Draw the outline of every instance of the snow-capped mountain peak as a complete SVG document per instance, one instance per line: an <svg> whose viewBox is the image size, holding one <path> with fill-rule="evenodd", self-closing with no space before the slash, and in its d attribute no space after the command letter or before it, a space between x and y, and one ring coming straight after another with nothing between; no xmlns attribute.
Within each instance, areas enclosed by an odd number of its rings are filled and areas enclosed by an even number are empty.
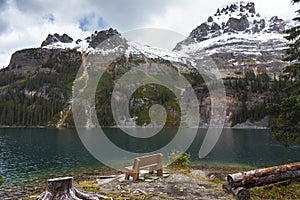
<svg viewBox="0 0 300 200"><path fill-rule="evenodd" d="M274 34L278 34L282 35L287 26L287 22L275 16L270 19L265 18L261 16L256 11L255 5L252 1L247 3L242 1L243 2L237 2L220 7L214 15L208 17L208 20L200 25L190 33L189 37L185 40L178 44L175 48L176 51L180 51L182 47L196 42L200 42L225 35L258 35L271 33Z"/></svg>
<svg viewBox="0 0 300 200"><path fill-rule="evenodd" d="M241 2L237 2L223 6L217 9L217 10L213 17L209 18L212 19L213 19L213 21L220 25L222 25L222 23L226 24L230 18L234 18L238 19L244 16L248 18L249 18L250 21L258 20L258 22L261 18L259 13L256 13L255 6L256 5L252 2L246 3L242 1Z"/></svg>
<svg viewBox="0 0 300 200"><path fill-rule="evenodd" d="M85 52L93 52L101 42L102 42L113 36L117 36L121 37L120 33L116 30L111 28L106 30L100 31L96 31L90 36L84 39L78 39L75 41L70 37L66 34L60 35L56 33L53 35L49 34L47 38L43 41L41 46L44 48L53 49L77 49L78 51Z"/></svg>
<svg viewBox="0 0 300 200"><path fill-rule="evenodd" d="M44 46L50 45L56 43L71 43L73 42L73 38L72 38L66 34L60 35L56 33L53 35L49 34L45 40L43 41L41 46L43 47Z"/></svg>
<svg viewBox="0 0 300 200"><path fill-rule="evenodd" d="M248 70L254 69L258 72L266 72L271 76L279 72L286 65L282 60L286 46L288 41L284 38L285 34L284 31L294 24L289 21L285 21L276 16L274 16L268 19L260 15L257 11L254 3L241 1L229 4L218 8L215 14L207 18L209 19L194 29L186 39L178 43L174 49L174 51L187 54L193 57L198 55L199 52L203 50L213 58L224 76L236 76L236 74L241 74Z"/></svg>

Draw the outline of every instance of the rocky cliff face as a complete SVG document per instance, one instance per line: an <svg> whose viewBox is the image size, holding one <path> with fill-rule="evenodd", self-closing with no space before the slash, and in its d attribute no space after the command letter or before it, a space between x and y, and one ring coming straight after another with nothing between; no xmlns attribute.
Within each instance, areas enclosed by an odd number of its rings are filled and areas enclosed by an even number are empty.
<svg viewBox="0 0 300 200"><path fill-rule="evenodd" d="M197 56L197 52L203 50L213 57L222 73L223 77L234 76L244 73L248 70L254 69L257 73L266 72L271 76L280 72L285 65L282 60L287 41L284 37L284 30L290 26L290 22L286 22L276 16L269 19L263 18L256 12L255 3L238 2L219 8L214 15L209 17L208 20L193 30L185 40L178 43L174 49L174 51L186 53L192 56Z"/></svg>
<svg viewBox="0 0 300 200"><path fill-rule="evenodd" d="M67 63L66 61L68 58L71 62L75 60L81 59L80 53L75 50L65 49L58 49L36 48L28 49L21 50L16 52L12 55L11 60L6 70L15 73L21 74L25 76L29 76L34 74L43 73L54 73L58 71L60 67L63 63ZM69 67L74 67L73 65Z"/></svg>

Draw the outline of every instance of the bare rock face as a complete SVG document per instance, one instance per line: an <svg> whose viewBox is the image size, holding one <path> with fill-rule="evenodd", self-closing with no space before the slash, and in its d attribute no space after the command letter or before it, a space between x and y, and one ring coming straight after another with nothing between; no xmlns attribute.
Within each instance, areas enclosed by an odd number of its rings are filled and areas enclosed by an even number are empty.
<svg viewBox="0 0 300 200"><path fill-rule="evenodd" d="M216 23L212 22L212 25L209 25L205 23L202 24L192 31L190 35L192 37L190 38L194 38L199 42L200 42L210 38L211 37L216 37L220 35L221 35L220 29L222 28Z"/></svg>
<svg viewBox="0 0 300 200"><path fill-rule="evenodd" d="M95 48L102 42L115 35L120 35L120 34L117 30L110 28L110 29L103 31L99 31L101 32L96 31L91 37L86 38L86 39L89 43L91 47Z"/></svg>
<svg viewBox="0 0 300 200"><path fill-rule="evenodd" d="M249 28L250 24L247 17L244 15L239 19L235 18L231 18L227 21L226 26L226 28L224 30L225 34L227 32L244 31L248 28Z"/></svg>
<svg viewBox="0 0 300 200"><path fill-rule="evenodd" d="M276 32L283 33L285 29L286 23L285 24L284 20L280 19L276 16L273 16L269 21L270 25L269 26L269 32Z"/></svg>
<svg viewBox="0 0 300 200"><path fill-rule="evenodd" d="M68 43L72 43L73 41L73 39L69 36L66 34L60 35L56 33L53 35L49 34L47 38L45 38L47 39L43 41L41 46L44 47L42 46L46 46L57 42Z"/></svg>
<svg viewBox="0 0 300 200"><path fill-rule="evenodd" d="M266 26L266 24L265 19L261 19L260 21L254 20L253 24L252 31L255 35L255 33L260 33Z"/></svg>

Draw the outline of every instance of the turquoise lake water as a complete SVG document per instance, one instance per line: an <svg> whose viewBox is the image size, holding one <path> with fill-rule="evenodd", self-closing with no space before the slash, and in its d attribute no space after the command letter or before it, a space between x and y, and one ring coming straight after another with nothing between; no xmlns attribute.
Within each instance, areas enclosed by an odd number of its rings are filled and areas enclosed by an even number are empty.
<svg viewBox="0 0 300 200"><path fill-rule="evenodd" d="M40 187L41 181L46 181L46 179L61 176L76 176L77 172L86 171L90 173L102 170L104 166L98 161L90 155L81 142L75 129L30 129L2 128L0 131L0 175L6 179L6 182L0 186L0 199L8 196L9 193L16 193L22 196L22 191L28 190L27 185L32 185L36 182L36 187ZM270 136L268 130L232 129L224 129L216 145L210 154L203 159L198 159L198 154L206 129L199 129L198 133L192 144L187 151L191 156L192 162L197 163L208 163L218 165L232 165L254 167L252 168L276 165L299 161L300 159L300 146L296 145L286 148L279 143L273 140ZM162 147L174 137L172 130L165 130L165 133L153 138L148 143L146 139L139 141L129 138L118 129L105 129L105 133L119 146L125 148L138 152L145 152ZM130 148L128 145L130 140Z"/></svg>

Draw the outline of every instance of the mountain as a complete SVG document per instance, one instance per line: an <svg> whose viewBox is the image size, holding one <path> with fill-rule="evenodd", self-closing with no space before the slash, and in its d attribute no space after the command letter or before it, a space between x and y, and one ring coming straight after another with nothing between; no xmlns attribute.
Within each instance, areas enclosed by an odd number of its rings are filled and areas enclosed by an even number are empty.
<svg viewBox="0 0 300 200"><path fill-rule="evenodd" d="M111 28L103 31L96 31L89 37L82 39L74 39L66 34L49 34L45 40L41 43L41 47L19 50L12 55L10 63L7 68L0 70L0 126L31 126L74 127L71 104L74 99L72 95L74 81L77 81L76 75L81 65L88 71L90 66L86 62L88 55L97 54L107 55L120 51L124 53L113 61L103 75L99 82L95 97L96 111L101 126L114 126L116 123L112 115L110 100L115 84L124 74L133 69L143 69L147 66L171 67L182 74L189 81L197 95L202 125L210 121L211 101L207 86L195 65L196 60L205 52L214 60L220 71L224 81L227 101L226 120L226 125L230 126L247 121L251 123L265 118L267 114L265 108L267 103L279 101L285 95L282 89L286 83L277 76L286 64L282 60L287 42L284 38L284 30L293 25L277 17L269 19L263 18L256 10L254 3L237 2L219 8L215 14L209 17L207 21L194 29L186 39L178 43L173 51L152 47L129 41L116 30ZM166 126L178 126L180 122L180 115L186 116L186 112L181 114L176 97L169 89L155 84L149 84L136 90L130 100L130 119L120 115L118 120L126 126L135 122L139 125L149 125L150 121L148 113L151 106L155 104L162 104L167 110L167 119ZM207 76L214 76L209 66L202 66L201 70L205 71ZM89 76L82 76L82 80L89 83ZM89 122L83 122L83 126L90 126ZM140 77L149 75L146 70ZM89 113L87 104L85 113ZM157 121L155 125L160 125Z"/></svg>
<svg viewBox="0 0 300 200"><path fill-rule="evenodd" d="M278 16L274 16L269 19L265 18L258 13L253 2L244 2L242 1L229 4L218 8L215 14L209 16L207 20L194 29L186 39L178 43L174 49L175 52L187 54L195 58L201 56L201 52L207 53L215 62L223 78L226 87L227 105L227 116L232 126L238 123L249 121L257 121L264 118L267 114L265 110L266 104L270 102L277 101L285 95L282 90L285 84L279 77L279 75L287 64L283 59L288 42L284 37L284 30L294 26L294 22L281 20ZM207 99L203 99L202 102L207 102ZM205 69L209 70L209 66Z"/></svg>
<svg viewBox="0 0 300 200"><path fill-rule="evenodd" d="M40 48L24 49L16 52L12 55L10 63L7 68L0 71L0 124L7 126L33 126L70 127L74 126L71 109L72 95L72 86L79 68L85 61L89 54L108 54L119 48L124 48L124 54L113 62L106 71L99 83L100 87L97 89L96 98L96 110L100 120L100 124L104 126L113 126L115 123L112 116L110 104L102 104L109 100L116 81L132 68L142 68L148 65L169 66L180 72L193 84L198 84L202 83L199 75L189 59L181 57L181 55L174 52L127 41L118 31L111 28L110 29L101 31L95 31L90 37L75 40L66 34L61 35L57 34L49 35L42 43ZM174 100L175 98L171 91L157 85L150 84L137 91L131 99L131 105L135 105L131 108L132 115L137 117L137 122L139 125L148 124L150 120L148 113L149 108L154 104L164 104L168 106L168 116L167 125L172 126L178 124L179 120L178 104ZM104 41L110 41L104 46L97 46ZM89 66L83 65L86 69ZM85 81L89 81L87 76Z"/></svg>
<svg viewBox="0 0 300 200"><path fill-rule="evenodd" d="M193 30L185 40L178 43L174 49L177 52L183 52L192 56L197 56L197 52L201 50L207 52L216 62L223 77L229 77L236 76L250 70L254 70L256 74L262 72L266 72L272 78L274 74L278 75L279 73L286 64L282 60L287 43L287 41L284 37L284 30L292 26L292 22L283 20L275 16L268 19L261 16L256 10L254 3L237 2L218 8L216 13L208 18L208 20Z"/></svg>

